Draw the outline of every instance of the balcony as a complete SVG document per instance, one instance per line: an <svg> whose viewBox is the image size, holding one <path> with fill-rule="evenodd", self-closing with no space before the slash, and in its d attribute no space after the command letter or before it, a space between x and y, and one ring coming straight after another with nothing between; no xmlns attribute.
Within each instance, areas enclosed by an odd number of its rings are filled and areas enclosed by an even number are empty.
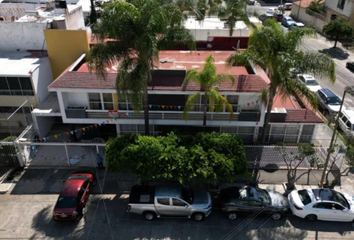
<svg viewBox="0 0 354 240"><path fill-rule="evenodd" d="M86 107L68 107L65 111L67 119L68 118L87 118L86 113Z"/></svg>

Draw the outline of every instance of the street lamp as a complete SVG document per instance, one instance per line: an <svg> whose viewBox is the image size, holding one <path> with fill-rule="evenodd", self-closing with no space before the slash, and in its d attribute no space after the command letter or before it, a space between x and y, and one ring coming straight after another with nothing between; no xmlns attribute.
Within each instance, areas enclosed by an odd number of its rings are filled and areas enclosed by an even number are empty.
<svg viewBox="0 0 354 240"><path fill-rule="evenodd" d="M331 140L330 145L327 151L328 151L324 167L320 183L319 184L319 185L322 189L324 180L325 177L328 164L332 150L334 142L334 140L339 123L339 119L340 115L342 109L346 94L347 93L354 95L354 86L349 86L351 87L345 87L341 103L339 111L335 121L335 125L332 136Z"/></svg>

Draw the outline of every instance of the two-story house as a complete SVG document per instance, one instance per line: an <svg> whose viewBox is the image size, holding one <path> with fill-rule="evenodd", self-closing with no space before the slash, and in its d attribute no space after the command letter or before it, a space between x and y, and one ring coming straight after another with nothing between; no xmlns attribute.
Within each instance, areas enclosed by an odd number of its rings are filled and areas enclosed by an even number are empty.
<svg viewBox="0 0 354 240"><path fill-rule="evenodd" d="M155 64L152 80L148 86L150 129L152 135L164 134L172 130L181 133L194 133L201 131L203 115L202 108L202 97L189 111L188 119L184 120L182 116L187 97L200 91L200 88L192 83L185 87L184 80L187 70L191 69L202 70L205 59L209 54L213 54L218 74L227 72L235 76L236 82L233 86L228 82L221 83L218 89L233 106L234 118L230 120L229 113L226 109L220 112L207 112L207 127L210 131L239 134L246 144L256 142L264 122L265 106L260 102L262 89L267 87L269 80L263 69L252 67L238 66L230 67L226 66L225 61L232 51L162 51L159 55L159 62ZM138 112L133 110L130 100L118 95L115 87L118 65L114 65L109 68L105 79L99 78L94 72L90 73L84 55L79 58L47 88L51 93L47 101L32 112L36 128L41 138L54 140L53 135L58 139L59 128L62 132L62 137L72 134L74 129L84 128L85 136L105 138L131 132L144 133L144 116L143 111ZM269 129L267 138L269 142L310 142L316 129L316 125L323 123L321 119L309 110L301 108L294 98L277 98L272 113L271 125ZM101 131L97 131L98 124ZM60 122L60 127L55 124ZM95 128L89 127L94 124Z"/></svg>

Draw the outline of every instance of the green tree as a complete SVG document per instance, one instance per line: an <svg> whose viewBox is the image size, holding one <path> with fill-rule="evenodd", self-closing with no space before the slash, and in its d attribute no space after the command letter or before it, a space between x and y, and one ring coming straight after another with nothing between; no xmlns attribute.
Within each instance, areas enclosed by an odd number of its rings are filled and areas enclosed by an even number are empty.
<svg viewBox="0 0 354 240"><path fill-rule="evenodd" d="M325 7L324 2L323 0L315 0L314 2L313 0L307 8L307 10L318 13L324 15L326 11Z"/></svg>
<svg viewBox="0 0 354 240"><path fill-rule="evenodd" d="M341 18L336 18L336 19L332 21L328 24L323 27L323 30L324 34L334 39L335 41L334 48L338 47L337 46L337 43L339 39L347 37L351 37L353 33L353 28L349 22Z"/></svg>
<svg viewBox="0 0 354 240"><path fill-rule="evenodd" d="M350 168L354 168L354 147L353 145L349 145L347 148L345 158L346 162L349 167Z"/></svg>
<svg viewBox="0 0 354 240"><path fill-rule="evenodd" d="M302 98L306 97L309 102L313 107L317 108L317 99L314 93L309 90L306 86L295 79L290 70L294 68L301 73L310 73L322 77L328 77L331 82L335 83L335 65L332 59L327 55L316 52L309 51L305 52L300 51L298 47L305 36L317 36L313 29L305 28L297 28L292 31L284 32L278 24L273 20L267 20L260 29L255 29L249 39L249 47L245 51L232 54L227 60L228 65L248 64L251 63L262 68L267 73L270 80L269 87L262 90L262 100L267 107L262 133L261 144L264 144L266 136L266 130L269 126L270 114L273 107L273 103L275 95L283 96L292 95L296 95Z"/></svg>
<svg viewBox="0 0 354 240"><path fill-rule="evenodd" d="M100 21L95 24L92 31L99 41L99 43L91 48L89 56L90 69L95 68L97 73L105 78L106 69L113 64L120 63L116 80L117 93L128 98L128 93L132 101L133 109L137 111L144 107L145 129L145 134L149 136L149 122L147 86L151 80L154 63L158 62L159 51L177 42L182 42L193 48L195 44L192 36L189 31L184 28L183 21L183 14L176 4L160 5L158 1L152 0L132 0L128 2L118 1L104 5L104 7ZM113 40L104 42L107 38Z"/></svg>
<svg viewBox="0 0 354 240"><path fill-rule="evenodd" d="M230 74L216 74L216 68L214 64L214 59L212 55L210 55L206 58L206 62L201 72L197 72L196 70L192 69L187 72L184 82L185 86L187 86L191 80L192 81L199 85L201 90L203 99L203 126L206 126L207 111L209 102L209 111L220 111L223 109L224 105L230 114L230 119L234 118L233 117L233 108L231 104L227 100L227 99L218 92L218 84L219 84L226 80L230 80L233 86L235 81L234 77ZM199 101L201 93L196 93L196 94L189 96L184 109L183 114L183 118L187 120L188 113L191 109L195 103Z"/></svg>
<svg viewBox="0 0 354 240"><path fill-rule="evenodd" d="M315 165L318 160L315 149L313 148L311 144L301 144L299 145L297 150L297 154L292 151L288 152L287 149L284 144L279 144L276 148L276 150L280 153L287 168L287 189L289 190L293 190L296 182L303 174L299 176L297 176L297 170L300 165L307 159L307 161L311 162Z"/></svg>
<svg viewBox="0 0 354 240"><path fill-rule="evenodd" d="M252 26L248 18L246 8L248 1L249 0L225 0L225 4L220 6L218 10L218 15L220 19L226 19L226 23L228 24L229 28L229 36L232 36L237 21L240 20L244 21L248 26Z"/></svg>

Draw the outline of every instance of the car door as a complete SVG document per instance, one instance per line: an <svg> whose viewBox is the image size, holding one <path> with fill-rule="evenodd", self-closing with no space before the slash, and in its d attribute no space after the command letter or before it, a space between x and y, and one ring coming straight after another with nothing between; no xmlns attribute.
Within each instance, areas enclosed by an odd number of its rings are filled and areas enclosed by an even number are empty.
<svg viewBox="0 0 354 240"><path fill-rule="evenodd" d="M159 214L163 216L173 216L174 212L173 206L171 204L171 199L168 197L156 197L155 200L155 207L158 213Z"/></svg>
<svg viewBox="0 0 354 240"><path fill-rule="evenodd" d="M353 219L352 215L348 212L350 211L345 210L345 207L337 203L333 203L332 205L333 213L334 220L341 221L352 221Z"/></svg>
<svg viewBox="0 0 354 240"><path fill-rule="evenodd" d="M84 194L83 198L84 202L84 205L86 205L90 194L90 184L91 184L88 179L83 185L82 187L84 190Z"/></svg>
<svg viewBox="0 0 354 240"><path fill-rule="evenodd" d="M253 212L261 210L263 208L263 204L262 204L259 202L252 199L242 199L242 200L235 202L235 203L239 212L240 211L247 213L253 213Z"/></svg>
<svg viewBox="0 0 354 240"><path fill-rule="evenodd" d="M322 108L326 109L327 108L326 104L326 100L327 101L325 96L324 95L321 91L318 91L318 94L319 98L318 96L319 101L318 102Z"/></svg>
<svg viewBox="0 0 354 240"><path fill-rule="evenodd" d="M313 207L313 213L317 216L318 220L327 220L331 221L332 220L336 220L335 211L338 211L332 208L332 204L328 202L319 202L321 203L314 204Z"/></svg>
<svg viewBox="0 0 354 240"><path fill-rule="evenodd" d="M190 216L191 212L191 208L189 204L180 199L176 198L172 198L172 202L174 214L176 216Z"/></svg>
<svg viewBox="0 0 354 240"><path fill-rule="evenodd" d="M83 188L81 187L78 193L77 200L77 210L81 212L81 211L85 204L84 203L84 192L85 192Z"/></svg>

